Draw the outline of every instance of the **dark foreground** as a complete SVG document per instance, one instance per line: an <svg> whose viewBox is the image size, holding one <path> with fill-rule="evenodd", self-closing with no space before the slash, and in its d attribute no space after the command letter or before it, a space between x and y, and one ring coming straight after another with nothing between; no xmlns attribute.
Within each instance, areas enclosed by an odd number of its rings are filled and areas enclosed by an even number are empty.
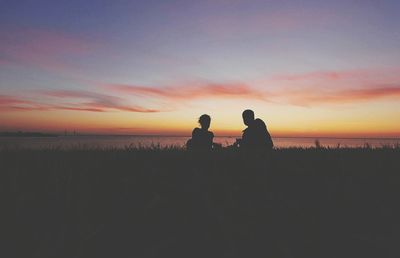
<svg viewBox="0 0 400 258"><path fill-rule="evenodd" d="M224 150L199 156L180 150L98 150L0 151L0 173L1 194L6 197L2 209L3 220L1 257L188 257L322 257L400 257L400 149L288 149L274 151L269 159L258 160L234 151Z"/></svg>

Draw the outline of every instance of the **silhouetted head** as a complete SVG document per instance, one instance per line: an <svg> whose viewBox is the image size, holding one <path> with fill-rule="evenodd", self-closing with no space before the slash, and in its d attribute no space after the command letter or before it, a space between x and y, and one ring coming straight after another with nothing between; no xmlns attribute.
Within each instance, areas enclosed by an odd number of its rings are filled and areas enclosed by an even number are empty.
<svg viewBox="0 0 400 258"><path fill-rule="evenodd" d="M204 114L202 115L201 115L198 121L202 128L203 129L208 130L208 129L210 126L211 117L209 115L205 114Z"/></svg>
<svg viewBox="0 0 400 258"><path fill-rule="evenodd" d="M250 123L254 121L254 112L252 110L246 109L248 110L243 111L242 116L244 124L248 126Z"/></svg>

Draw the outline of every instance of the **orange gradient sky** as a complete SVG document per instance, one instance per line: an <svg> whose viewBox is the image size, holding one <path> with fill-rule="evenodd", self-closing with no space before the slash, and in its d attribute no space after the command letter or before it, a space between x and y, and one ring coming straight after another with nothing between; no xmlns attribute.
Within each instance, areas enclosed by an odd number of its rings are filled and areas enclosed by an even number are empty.
<svg viewBox="0 0 400 258"><path fill-rule="evenodd" d="M244 128L241 116L243 109L253 109L257 117L262 118L273 136L380 137L400 137L400 19L396 10L400 8L399 1L380 1L379 6L374 2L304 0L281 3L277 1L217 1L207 0L196 3L188 1L155 1L150 4L145 1L116 1L111 9L93 0L86 2L74 1L56 3L49 1L34 5L8 2L0 13L2 20L0 27L0 131L35 131L61 133L75 131L82 134L126 134L189 135L203 113L212 116L211 129L216 136L239 135Z"/></svg>

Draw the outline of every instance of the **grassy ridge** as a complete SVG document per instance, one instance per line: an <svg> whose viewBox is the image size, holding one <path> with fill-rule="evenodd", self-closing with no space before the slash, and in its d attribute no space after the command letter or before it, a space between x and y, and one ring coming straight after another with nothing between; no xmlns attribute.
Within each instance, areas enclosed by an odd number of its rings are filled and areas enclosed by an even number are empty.
<svg viewBox="0 0 400 258"><path fill-rule="evenodd" d="M334 149L312 148L308 149L276 149L269 157L261 156L254 157L232 150L222 150L200 155L176 149L76 150L4 150L0 152L1 190L6 199L4 211L6 226L3 242L6 246L3 251L9 251L14 257L363 257L399 257L400 227L399 219L400 175L400 148L384 148Z"/></svg>

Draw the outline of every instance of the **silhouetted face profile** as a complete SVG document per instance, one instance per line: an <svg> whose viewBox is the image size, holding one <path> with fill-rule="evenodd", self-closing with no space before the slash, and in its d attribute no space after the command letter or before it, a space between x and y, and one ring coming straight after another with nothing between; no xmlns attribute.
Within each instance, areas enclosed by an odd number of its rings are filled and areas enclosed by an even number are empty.
<svg viewBox="0 0 400 258"><path fill-rule="evenodd" d="M204 115L200 116L199 121L200 124L202 129L206 130L210 127L210 123L211 119L209 115L203 114Z"/></svg>
<svg viewBox="0 0 400 258"><path fill-rule="evenodd" d="M254 112L251 110L245 110L242 114L243 121L245 125L249 126L254 120Z"/></svg>

